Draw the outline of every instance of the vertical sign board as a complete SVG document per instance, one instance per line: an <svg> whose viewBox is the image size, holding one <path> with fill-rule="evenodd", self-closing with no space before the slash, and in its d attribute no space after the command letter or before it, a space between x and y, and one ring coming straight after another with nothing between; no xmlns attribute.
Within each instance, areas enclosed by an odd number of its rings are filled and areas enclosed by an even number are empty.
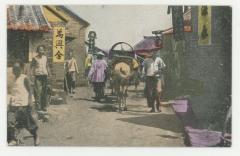
<svg viewBox="0 0 240 156"><path fill-rule="evenodd" d="M59 27L61 26L57 27L59 26L53 28L53 62L56 63L64 62L65 52L65 27Z"/></svg>
<svg viewBox="0 0 240 156"><path fill-rule="evenodd" d="M199 6L198 9L198 39L199 37L198 41L198 45L211 45L211 7L209 6Z"/></svg>

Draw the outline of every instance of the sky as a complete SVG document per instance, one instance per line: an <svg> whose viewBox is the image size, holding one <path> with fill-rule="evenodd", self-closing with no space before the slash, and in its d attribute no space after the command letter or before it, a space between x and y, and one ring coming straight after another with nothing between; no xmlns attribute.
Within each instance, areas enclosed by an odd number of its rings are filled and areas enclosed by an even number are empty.
<svg viewBox="0 0 240 156"><path fill-rule="evenodd" d="M86 34L88 36L88 31L95 30L97 34L96 45L97 46L102 49L110 49L113 44L121 41L126 42L133 46L138 42L143 39L143 36L149 36L153 30L160 30L170 28L172 24L171 15L167 14L167 5L83 5L69 5L67 7L77 14L80 17L90 23L90 25Z"/></svg>

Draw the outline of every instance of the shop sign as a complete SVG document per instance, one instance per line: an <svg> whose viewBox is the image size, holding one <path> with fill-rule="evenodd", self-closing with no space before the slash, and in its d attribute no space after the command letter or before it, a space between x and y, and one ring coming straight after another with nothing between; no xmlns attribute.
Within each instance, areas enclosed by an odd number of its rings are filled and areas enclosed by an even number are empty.
<svg viewBox="0 0 240 156"><path fill-rule="evenodd" d="M65 54L65 27L54 27L53 30L53 62L57 63L60 62L64 62Z"/></svg>

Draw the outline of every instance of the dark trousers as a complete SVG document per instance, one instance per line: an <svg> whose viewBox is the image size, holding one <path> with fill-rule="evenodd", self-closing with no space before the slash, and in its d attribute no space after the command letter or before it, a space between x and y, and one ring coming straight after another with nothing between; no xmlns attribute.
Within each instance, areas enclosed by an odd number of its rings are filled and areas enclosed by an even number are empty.
<svg viewBox="0 0 240 156"><path fill-rule="evenodd" d="M66 74L67 82L68 92L71 93L73 93L74 89L75 91L76 81L76 72L69 72Z"/></svg>
<svg viewBox="0 0 240 156"><path fill-rule="evenodd" d="M38 110L46 111L47 109L47 75L39 75L35 76L34 93L37 109Z"/></svg>
<svg viewBox="0 0 240 156"><path fill-rule="evenodd" d="M139 75L138 69L134 69L134 72L133 70L134 74L132 80L135 86L136 88L138 84L139 86L140 78L140 73Z"/></svg>
<svg viewBox="0 0 240 156"><path fill-rule="evenodd" d="M146 79L145 93L146 95L148 107L151 107L154 111L155 109L155 101L156 103L156 108L159 109L159 107L160 103L156 101L158 101L157 84L158 80L157 77L153 76L147 76Z"/></svg>
<svg viewBox="0 0 240 156"><path fill-rule="evenodd" d="M90 70L91 68L92 67L87 67L85 70L85 77L87 78Z"/></svg>
<svg viewBox="0 0 240 156"><path fill-rule="evenodd" d="M20 106L18 107L14 106L10 106L7 116L7 125L8 129L7 133L8 137L7 135L8 142L16 139L16 129L20 129L24 128L28 130L35 138L36 134L38 128L36 120L33 118L32 113L32 108L28 106Z"/></svg>
<svg viewBox="0 0 240 156"><path fill-rule="evenodd" d="M104 97L104 89L105 83L103 82L93 82L93 87L96 97L97 101L98 100Z"/></svg>

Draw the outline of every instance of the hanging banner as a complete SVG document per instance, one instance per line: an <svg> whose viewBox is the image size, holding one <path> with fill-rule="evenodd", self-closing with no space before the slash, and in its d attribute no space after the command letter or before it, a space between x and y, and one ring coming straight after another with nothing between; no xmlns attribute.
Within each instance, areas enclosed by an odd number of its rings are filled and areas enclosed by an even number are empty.
<svg viewBox="0 0 240 156"><path fill-rule="evenodd" d="M65 52L65 27L54 27L53 30L53 62L57 63L62 62L64 62Z"/></svg>
<svg viewBox="0 0 240 156"><path fill-rule="evenodd" d="M198 35L199 39L198 41L198 45L211 45L211 7L209 6L199 6L198 9Z"/></svg>

